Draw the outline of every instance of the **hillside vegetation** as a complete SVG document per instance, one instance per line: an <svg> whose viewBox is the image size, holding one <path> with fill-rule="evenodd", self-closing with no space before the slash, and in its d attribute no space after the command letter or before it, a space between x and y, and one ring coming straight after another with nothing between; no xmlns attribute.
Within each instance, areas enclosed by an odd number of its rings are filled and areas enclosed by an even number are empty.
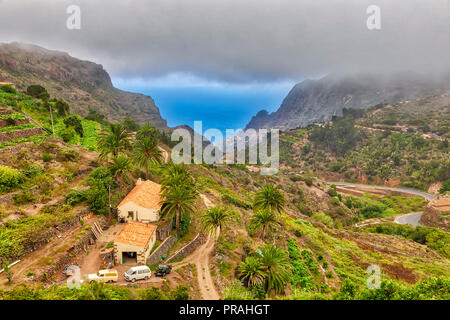
<svg viewBox="0 0 450 320"><path fill-rule="evenodd" d="M449 130L450 112L450 94L436 96L408 101L391 105L378 105L365 112L350 110L345 110L342 118L335 117L331 123L310 126L306 129L297 129L283 133L281 139L281 158L287 166L309 171L326 180L338 179L364 183L411 187L425 190L434 183L444 182L450 178Z"/></svg>
<svg viewBox="0 0 450 320"><path fill-rule="evenodd" d="M26 92L18 92L7 86L0 94L7 118L5 128L26 125L19 122L27 120L45 132L34 141L15 141L0 149L0 196L5 205L0 208L3 219L0 229L0 262L7 262L28 257L44 243L52 240L48 233L74 220L78 223L75 233L67 238L75 243L89 227L78 221L82 212L93 211L95 218L105 216L115 224L114 213L109 210L109 190L113 209L133 187L139 177L161 183L164 202L161 225L172 221L178 240L169 252L169 256L201 233L207 236L210 231L218 235L208 267L215 286L223 299L448 299L450 294L450 271L448 259L448 233L434 228L393 228L384 224L377 229L354 227L355 222L371 218L389 219L396 215L424 209L426 201L419 197L367 194L361 197L344 195L318 178L333 166L350 160L348 151L356 158L364 153L364 145L385 132L359 133L365 116L346 115L340 125L294 130L282 135L282 151L289 146L309 159L296 162L296 155L283 154L284 165L277 175L265 176L249 171L245 165L178 165L164 162L163 151L169 150L166 136L151 126L138 124L128 117L120 123L106 123L100 113L92 110L86 119L75 113L71 104L53 97L44 88L32 87ZM175 270L177 282L168 281L159 289L122 288L118 286L85 284L80 290L72 291L60 285L49 285L55 278L44 277L25 285L15 282L19 275L2 277L1 299L175 299L200 298L196 271L190 264ZM398 180L409 181L407 166L412 166L412 152L424 152L428 156L419 163L418 170L438 156L436 171L442 169L448 149L439 149L440 139L425 139L414 133L389 133L383 140L397 134L411 147L397 149L401 159ZM380 267L380 289L368 290L368 266ZM46 270L54 263L51 258L39 263L39 269L25 270L26 274ZM413 142L417 137L426 141L426 147L416 148ZM341 147L335 149L325 142L336 137ZM368 176L367 167L355 162L355 169ZM334 174L344 176L351 168L341 167ZM431 172L427 177L433 182L437 181ZM206 206L203 196L213 204ZM312 143L311 135L318 138ZM56 139L52 137L54 127Z"/></svg>

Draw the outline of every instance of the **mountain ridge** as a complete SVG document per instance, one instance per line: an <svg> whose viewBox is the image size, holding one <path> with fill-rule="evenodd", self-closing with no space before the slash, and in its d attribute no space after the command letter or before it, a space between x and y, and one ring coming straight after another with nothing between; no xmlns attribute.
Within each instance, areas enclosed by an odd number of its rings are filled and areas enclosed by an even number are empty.
<svg viewBox="0 0 450 320"><path fill-rule="evenodd" d="M411 72L405 72L392 75L360 74L346 75L329 75L317 80L306 80L295 85L284 99L278 110L270 114L265 110L259 111L247 124L246 129L275 128L285 130L305 127L312 123L329 121L334 116L341 116L344 108L355 109L364 109L382 103L393 103L443 93L450 90L450 77L449 73L436 76L429 76Z"/></svg>
<svg viewBox="0 0 450 320"><path fill-rule="evenodd" d="M64 52L46 49L36 45L13 42L14 43L0 43L0 80L14 83L18 89L25 89L32 84L39 84L45 87L53 97L61 98L68 102L73 111L82 115L86 115L90 107L102 113L111 121L121 121L123 117L130 116L139 123L147 122L159 129L167 129L167 122L161 116L158 108L151 97L141 94L124 91L114 87L109 75L102 65L92 62L75 58Z"/></svg>

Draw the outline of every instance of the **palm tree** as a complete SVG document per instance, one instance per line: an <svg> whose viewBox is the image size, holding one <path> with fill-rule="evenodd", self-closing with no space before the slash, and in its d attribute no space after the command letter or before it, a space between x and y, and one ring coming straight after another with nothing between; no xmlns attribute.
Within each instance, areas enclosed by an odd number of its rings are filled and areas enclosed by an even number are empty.
<svg viewBox="0 0 450 320"><path fill-rule="evenodd" d="M113 158L111 166L110 165L110 170L113 176L113 177L117 179L119 183L121 195L123 195L123 188L125 180L128 180L128 174L131 169L131 163L130 159L123 155L119 155L117 158Z"/></svg>
<svg viewBox="0 0 450 320"><path fill-rule="evenodd" d="M203 230L207 230L212 233L216 234L217 230L221 231L223 225L224 225L232 219L233 214L223 207L212 207L207 210L205 215L201 216L201 221L203 228Z"/></svg>
<svg viewBox="0 0 450 320"><path fill-rule="evenodd" d="M266 276L265 269L260 259L256 257L248 257L243 261L239 265L240 276L242 280L246 281L247 286L255 286L262 285Z"/></svg>
<svg viewBox="0 0 450 320"><path fill-rule="evenodd" d="M167 168L165 174L161 180L161 193L164 195L171 192L170 191L171 188L178 185L184 185L184 187L190 189L194 189L195 184L193 179L190 173L185 165L181 164L177 165L177 164L170 163Z"/></svg>
<svg viewBox="0 0 450 320"><path fill-rule="evenodd" d="M156 164L160 164L162 161L162 156L161 151L158 146L158 140L149 138L143 138L141 139L137 139L134 145L133 153L133 157L136 163L140 166L145 168L146 172L146 179L149 180L149 169L150 163Z"/></svg>
<svg viewBox="0 0 450 320"><path fill-rule="evenodd" d="M171 216L172 218L175 213L176 215L176 228L179 232L180 213L193 213L195 209L195 204L197 197L197 193L194 189L187 188L182 184L178 184L180 185L175 185L170 188L170 192L167 192L163 194L165 196L165 200L163 200L163 207L162 212Z"/></svg>
<svg viewBox="0 0 450 320"><path fill-rule="evenodd" d="M265 239L266 233L269 229L274 227L279 224L279 223L276 216L272 211L265 209L266 210L261 210L256 212L251 219L250 224L252 226L256 229L261 229L261 239Z"/></svg>
<svg viewBox="0 0 450 320"><path fill-rule="evenodd" d="M267 184L259 190L255 196L254 202L254 206L253 206L255 210L269 210L279 214L283 211L286 204L286 200L283 194L279 188L271 184Z"/></svg>
<svg viewBox="0 0 450 320"><path fill-rule="evenodd" d="M130 137L125 128L122 124L110 124L109 128L111 132L103 132L98 136L97 146L100 153L100 158L103 159L110 155L116 158L118 157L120 152L125 152L131 149L131 142Z"/></svg>
<svg viewBox="0 0 450 320"><path fill-rule="evenodd" d="M285 287L289 280L290 274L290 265L285 251L281 249L277 248L274 245L270 244L265 246L258 249L257 253L265 270L266 274L266 291L269 292L273 290L278 293L284 292Z"/></svg>
<svg viewBox="0 0 450 320"><path fill-rule="evenodd" d="M151 126L147 123L146 123L137 131L136 135L136 139L141 140L139 139L148 138L152 139L153 138L158 139L159 134L158 130Z"/></svg>

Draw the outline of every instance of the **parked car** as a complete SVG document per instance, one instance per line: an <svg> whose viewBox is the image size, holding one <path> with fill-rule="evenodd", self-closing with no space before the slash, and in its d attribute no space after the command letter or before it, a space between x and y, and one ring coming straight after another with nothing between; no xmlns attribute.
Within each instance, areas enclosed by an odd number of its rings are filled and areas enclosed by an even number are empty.
<svg viewBox="0 0 450 320"><path fill-rule="evenodd" d="M136 266L131 268L124 273L124 277L126 281L129 281L134 282L137 280L148 280L151 276L151 271L149 267L144 265L145 266Z"/></svg>
<svg viewBox="0 0 450 320"><path fill-rule="evenodd" d="M170 273L172 269L172 266L170 265L162 264L158 266L155 272L156 277L157 276L164 277L165 275Z"/></svg>
<svg viewBox="0 0 450 320"><path fill-rule="evenodd" d="M117 282L118 278L118 274L117 270L109 269L102 269L104 270L99 270L97 274L89 274L88 277L88 282L90 283L95 281L96 282L102 282L106 283L111 282Z"/></svg>
<svg viewBox="0 0 450 320"><path fill-rule="evenodd" d="M76 269L79 268L77 265L70 265L67 267L62 271L63 275L65 275L67 277L74 275Z"/></svg>

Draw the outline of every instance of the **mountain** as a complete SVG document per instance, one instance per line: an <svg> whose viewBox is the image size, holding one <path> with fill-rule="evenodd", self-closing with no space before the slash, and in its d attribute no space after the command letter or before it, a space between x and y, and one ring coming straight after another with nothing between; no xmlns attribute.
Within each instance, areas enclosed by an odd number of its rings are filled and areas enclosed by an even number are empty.
<svg viewBox="0 0 450 320"><path fill-rule="evenodd" d="M393 103L443 93L450 90L450 75L434 76L433 77L415 73L409 72L390 75L360 74L339 76L333 75L324 77L318 80L306 80L294 86L282 103L279 109L275 112L270 114L266 110L261 111L251 119L246 128L258 129L263 128L277 128L284 130L305 127L314 122L324 122L330 120L334 115L341 116L343 108L360 108L364 109L382 103Z"/></svg>
<svg viewBox="0 0 450 320"><path fill-rule="evenodd" d="M124 116L129 116L140 123L148 122L159 129L167 129L167 123L161 116L159 110L151 97L140 94L123 91L114 87L108 74L101 65L92 62L79 60L63 52L48 50L38 46L18 43L11 43L7 44L0 44L0 81L6 81L14 83L18 89L25 90L30 84L39 84L45 87L52 97L61 98L68 102L72 111L86 116L90 107L105 115L108 120L120 121Z"/></svg>

